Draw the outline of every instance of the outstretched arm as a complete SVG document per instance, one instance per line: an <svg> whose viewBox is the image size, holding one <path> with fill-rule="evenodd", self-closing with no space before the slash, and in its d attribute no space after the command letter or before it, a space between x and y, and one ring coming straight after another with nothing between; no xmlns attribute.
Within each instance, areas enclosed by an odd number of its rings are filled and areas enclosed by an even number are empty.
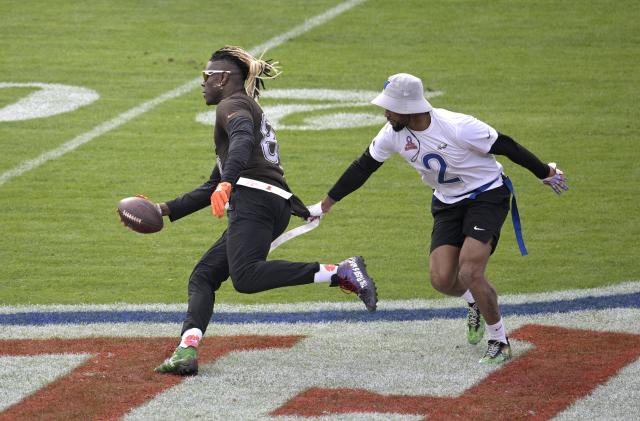
<svg viewBox="0 0 640 421"><path fill-rule="evenodd" d="M496 155L501 155L505 156L515 163L529 170L540 179L543 179L552 175L549 166L544 163L528 150L510 137L499 132L497 140L493 144L489 152Z"/></svg>
<svg viewBox="0 0 640 421"><path fill-rule="evenodd" d="M334 204L363 185L373 172L374 172L383 164L371 157L368 147L358 159L354 160L341 176L322 201L308 208L312 216L318 216L328 212Z"/></svg>
<svg viewBox="0 0 640 421"><path fill-rule="evenodd" d="M559 194L564 190L568 190L566 183L567 179L564 176L563 172L557 168L555 163L545 164L532 153L509 136L499 133L497 139L488 152L497 155L504 155L516 164L520 165L529 170L546 184L550 186L555 192Z"/></svg>
<svg viewBox="0 0 640 421"><path fill-rule="evenodd" d="M162 215L168 215L170 220L174 221L206 207L210 204L210 197L217 184L220 182L220 172L217 165L213 168L210 179L195 189L173 200L159 204Z"/></svg>

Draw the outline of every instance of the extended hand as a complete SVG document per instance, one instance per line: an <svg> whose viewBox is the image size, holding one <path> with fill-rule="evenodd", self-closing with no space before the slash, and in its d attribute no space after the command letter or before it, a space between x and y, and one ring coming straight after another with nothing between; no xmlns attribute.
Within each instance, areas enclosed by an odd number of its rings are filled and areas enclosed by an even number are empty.
<svg viewBox="0 0 640 421"><path fill-rule="evenodd" d="M230 183L226 182L222 182L217 185L215 190L212 194L210 199L211 201L212 212L214 216L221 218L224 214L225 207L229 201L230 196L232 187Z"/></svg>
<svg viewBox="0 0 640 421"><path fill-rule="evenodd" d="M550 176L542 180L543 183L550 186L556 194L561 194L563 190L568 190L569 188L565 183L569 180L564 176L563 171L556 167L556 163L549 163L550 171Z"/></svg>
<svg viewBox="0 0 640 421"><path fill-rule="evenodd" d="M315 204L307 207L309 211L311 217L319 217L323 214L321 206L321 202L319 202Z"/></svg>
<svg viewBox="0 0 640 421"><path fill-rule="evenodd" d="M337 202L327 195L322 201L315 204L307 207L310 213L310 217L320 217L324 214L328 213L333 205Z"/></svg>

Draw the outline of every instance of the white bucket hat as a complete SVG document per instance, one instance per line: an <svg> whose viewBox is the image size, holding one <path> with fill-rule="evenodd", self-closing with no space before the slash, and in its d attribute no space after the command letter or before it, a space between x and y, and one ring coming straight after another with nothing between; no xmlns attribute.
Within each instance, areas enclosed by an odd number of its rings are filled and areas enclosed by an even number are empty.
<svg viewBox="0 0 640 421"><path fill-rule="evenodd" d="M418 78L412 75L404 73L399 73L389 77L385 84L382 92L370 102L397 114L415 114L428 112L433 109L430 103L425 99L424 94L422 81Z"/></svg>

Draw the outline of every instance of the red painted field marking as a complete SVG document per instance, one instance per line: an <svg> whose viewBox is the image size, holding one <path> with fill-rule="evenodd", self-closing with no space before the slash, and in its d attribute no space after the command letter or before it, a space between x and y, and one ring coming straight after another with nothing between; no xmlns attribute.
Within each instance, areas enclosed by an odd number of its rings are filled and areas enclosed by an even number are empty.
<svg viewBox="0 0 640 421"><path fill-rule="evenodd" d="M590 392L640 356L640 335L606 332L599 332L546 326L528 325L514 331L510 337L532 343L535 348L494 372L456 398L424 396L383 395L359 389L336 389L312 388L302 392L270 415L320 416L331 414L360 413L390 413L422 415L431 420L512 420L516 419L547 420Z"/></svg>
<svg viewBox="0 0 640 421"><path fill-rule="evenodd" d="M83 339L13 340L0 340L0 356L30 356L42 354L62 354L77 353L94 354L84 364L1 413L0 420L69 419L96 420L117 420L129 411L152 399L158 394L182 381L180 376L164 375L153 372L154 364L160 363L162 358L171 354L176 345L176 338L87 338ZM199 350L199 364L206 364L235 351L275 348L290 348L304 337L298 336L232 336L228 337L212 337Z"/></svg>

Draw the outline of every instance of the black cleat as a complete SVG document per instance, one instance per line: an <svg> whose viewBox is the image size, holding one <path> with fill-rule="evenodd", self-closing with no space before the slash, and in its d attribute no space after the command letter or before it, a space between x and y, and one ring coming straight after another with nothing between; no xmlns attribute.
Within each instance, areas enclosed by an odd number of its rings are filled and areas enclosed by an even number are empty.
<svg viewBox="0 0 640 421"><path fill-rule="evenodd" d="M342 289L348 291L355 292L364 303L368 311L375 312L378 299L377 294L377 290L373 279L369 277L364 260L361 256L356 256L347 259L338 264L337 275L335 281L332 281L331 286L338 286Z"/></svg>

